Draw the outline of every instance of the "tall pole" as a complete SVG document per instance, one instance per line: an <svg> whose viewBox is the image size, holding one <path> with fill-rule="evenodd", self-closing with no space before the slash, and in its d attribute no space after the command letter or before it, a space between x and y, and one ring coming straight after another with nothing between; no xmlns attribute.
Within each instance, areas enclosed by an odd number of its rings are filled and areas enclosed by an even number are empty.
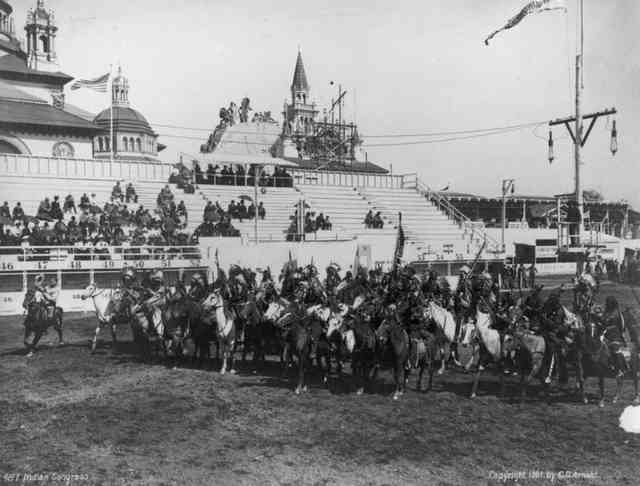
<svg viewBox="0 0 640 486"><path fill-rule="evenodd" d="M114 118L113 101L114 97L113 88L113 65L111 65L110 68L109 81L110 79L110 94L111 98L110 103L110 125L111 153L110 160L113 165L115 149L114 128Z"/></svg>
<svg viewBox="0 0 640 486"><path fill-rule="evenodd" d="M254 239L257 246L258 240L258 188L259 180L261 176L262 168L261 166L257 166L254 170L254 204L255 208L254 213Z"/></svg>
<svg viewBox="0 0 640 486"><path fill-rule="evenodd" d="M578 213L578 222L577 229L578 233L575 238L576 245L580 245L581 241L581 234L583 230L584 218L584 200L582 191L581 176L580 172L581 168L582 124L583 126L583 119L581 109L582 78L584 45L583 16L583 0L579 0L580 32L580 41L579 52L576 57L576 90L575 103L576 107L575 126L575 190L575 195Z"/></svg>

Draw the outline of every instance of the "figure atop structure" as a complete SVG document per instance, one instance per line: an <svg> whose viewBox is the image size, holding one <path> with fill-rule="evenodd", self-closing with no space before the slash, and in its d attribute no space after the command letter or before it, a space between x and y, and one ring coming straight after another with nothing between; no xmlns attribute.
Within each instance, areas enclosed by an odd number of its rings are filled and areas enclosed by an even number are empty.
<svg viewBox="0 0 640 486"><path fill-rule="evenodd" d="M45 9L44 0L37 0L37 4L36 9L29 10L25 27L27 38L27 52L28 64L31 69L54 72L59 70L58 60L55 48L55 42L58 29L55 22L54 11Z"/></svg>

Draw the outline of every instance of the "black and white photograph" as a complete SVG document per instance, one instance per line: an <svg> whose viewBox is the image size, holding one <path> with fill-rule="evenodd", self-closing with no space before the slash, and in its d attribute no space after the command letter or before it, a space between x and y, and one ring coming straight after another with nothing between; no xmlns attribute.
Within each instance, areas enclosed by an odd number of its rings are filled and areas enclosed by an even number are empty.
<svg viewBox="0 0 640 486"><path fill-rule="evenodd" d="M483 485L636 486L640 481L640 4L637 0L333 0L327 2L222 0L0 0L0 485L233 486L470 486Z"/></svg>

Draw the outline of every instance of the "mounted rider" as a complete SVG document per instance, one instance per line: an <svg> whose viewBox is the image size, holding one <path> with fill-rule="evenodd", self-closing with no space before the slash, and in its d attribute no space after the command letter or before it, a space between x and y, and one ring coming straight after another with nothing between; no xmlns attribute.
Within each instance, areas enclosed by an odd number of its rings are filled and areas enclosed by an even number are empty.
<svg viewBox="0 0 640 486"><path fill-rule="evenodd" d="M206 275L199 272L195 272L192 276L190 280L190 285L189 290L187 295L193 300L197 302L201 302L207 297L208 293L208 285Z"/></svg>
<svg viewBox="0 0 640 486"><path fill-rule="evenodd" d="M626 363L621 350L630 344L630 338L629 331L626 325L626 321L619 307L617 299L612 296L606 297L604 313L602 317L603 330L602 334L611 354L611 359L617 370L619 376L623 376L626 369Z"/></svg>
<svg viewBox="0 0 640 486"><path fill-rule="evenodd" d="M558 364L559 375L561 382L566 382L567 377L566 362L565 357L567 353L568 343L567 341L569 330L565 324L566 316L558 294L551 294L543 306L540 322L540 332L545 338L549 348L552 361ZM553 370L553 365L546 380L549 383Z"/></svg>
<svg viewBox="0 0 640 486"><path fill-rule="evenodd" d="M162 323L162 309L166 301L167 288L166 288L162 271L156 270L150 274L145 287L145 293L144 300L142 304L154 329L158 329Z"/></svg>
<svg viewBox="0 0 640 486"><path fill-rule="evenodd" d="M57 283L57 279L55 276L46 281L43 274L40 274L35 277L34 282L33 295L30 301L27 305L29 313L27 319L31 317L37 305L45 306L47 319L51 319L54 317L59 295L59 289Z"/></svg>

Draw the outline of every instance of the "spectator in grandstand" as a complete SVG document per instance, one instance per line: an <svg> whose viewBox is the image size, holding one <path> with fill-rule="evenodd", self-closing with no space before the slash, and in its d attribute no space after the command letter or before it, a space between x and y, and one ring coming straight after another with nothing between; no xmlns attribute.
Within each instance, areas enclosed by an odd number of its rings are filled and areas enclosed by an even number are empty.
<svg viewBox="0 0 640 486"><path fill-rule="evenodd" d="M327 231L331 231L332 229L332 224L329 218L329 216L325 216L327 217L324 217L324 223L322 229Z"/></svg>
<svg viewBox="0 0 640 486"><path fill-rule="evenodd" d="M315 220L315 228L318 230L322 230L324 229L325 219L323 213L321 213L323 212L319 213Z"/></svg>
<svg viewBox="0 0 640 486"><path fill-rule="evenodd" d="M239 164L236 170L236 185L240 186L244 186L246 181L245 180L245 171L243 165Z"/></svg>
<svg viewBox="0 0 640 486"><path fill-rule="evenodd" d="M241 199L239 204L237 206L237 216L241 223L243 219L247 219L248 215L247 210L247 208L243 199Z"/></svg>
<svg viewBox="0 0 640 486"><path fill-rule="evenodd" d="M379 211L375 214L373 222L373 228L376 229L383 229L384 225L384 223L381 216L381 214Z"/></svg>
<svg viewBox="0 0 640 486"><path fill-rule="evenodd" d="M256 208L254 203L252 201L251 203L247 209L247 215L248 219L254 219L256 216Z"/></svg>
<svg viewBox="0 0 640 486"><path fill-rule="evenodd" d="M22 207L20 202L17 202L13 209L12 216L13 221L19 221L23 220L24 216L24 211Z"/></svg>
<svg viewBox="0 0 640 486"><path fill-rule="evenodd" d="M308 212L305 215L304 228L304 232L307 233L313 233L317 231L317 230L313 216L316 213Z"/></svg>
<svg viewBox="0 0 640 486"><path fill-rule="evenodd" d="M210 184L215 184L215 180L218 166L214 167L212 164L208 164L207 173L207 183Z"/></svg>
<svg viewBox="0 0 640 486"><path fill-rule="evenodd" d="M264 207L262 202L260 202L258 206L258 215L260 218L260 219L264 220L266 216L266 211Z"/></svg>
<svg viewBox="0 0 640 486"><path fill-rule="evenodd" d="M112 190L112 191L111 195L112 199L122 200L123 196L122 189L120 185L120 181L117 181Z"/></svg>
<svg viewBox="0 0 640 486"><path fill-rule="evenodd" d="M126 192L125 199L127 203L137 203L138 199L138 197L134 187L130 181L126 187Z"/></svg>
<svg viewBox="0 0 640 486"><path fill-rule="evenodd" d="M68 194L65 199L63 206L63 213L69 213L74 212L72 213L77 214L77 211L74 199L72 195Z"/></svg>
<svg viewBox="0 0 640 486"><path fill-rule="evenodd" d="M45 198L39 205L38 210L36 215L37 219L44 220L50 220L51 218L50 212L51 210L51 205L49 199L50 198L45 197Z"/></svg>
<svg viewBox="0 0 640 486"><path fill-rule="evenodd" d="M0 208L0 216L10 220L11 218L11 209L10 209L8 201L5 201L3 205Z"/></svg>
<svg viewBox="0 0 640 486"><path fill-rule="evenodd" d="M196 184L203 184L204 182L203 172L198 162L194 160L193 163L193 168L195 175L195 180Z"/></svg>
<svg viewBox="0 0 640 486"><path fill-rule="evenodd" d="M182 216L186 218L187 214L187 209L183 199L181 200L176 209L176 212L178 216Z"/></svg>
<svg viewBox="0 0 640 486"><path fill-rule="evenodd" d="M365 226L367 229L371 229L373 226L374 218L373 211L370 209L367 214L364 221Z"/></svg>
<svg viewBox="0 0 640 486"><path fill-rule="evenodd" d="M58 195L54 196L53 202L52 200L50 214L53 220L58 220L62 219L63 216L59 201L59 196Z"/></svg>

